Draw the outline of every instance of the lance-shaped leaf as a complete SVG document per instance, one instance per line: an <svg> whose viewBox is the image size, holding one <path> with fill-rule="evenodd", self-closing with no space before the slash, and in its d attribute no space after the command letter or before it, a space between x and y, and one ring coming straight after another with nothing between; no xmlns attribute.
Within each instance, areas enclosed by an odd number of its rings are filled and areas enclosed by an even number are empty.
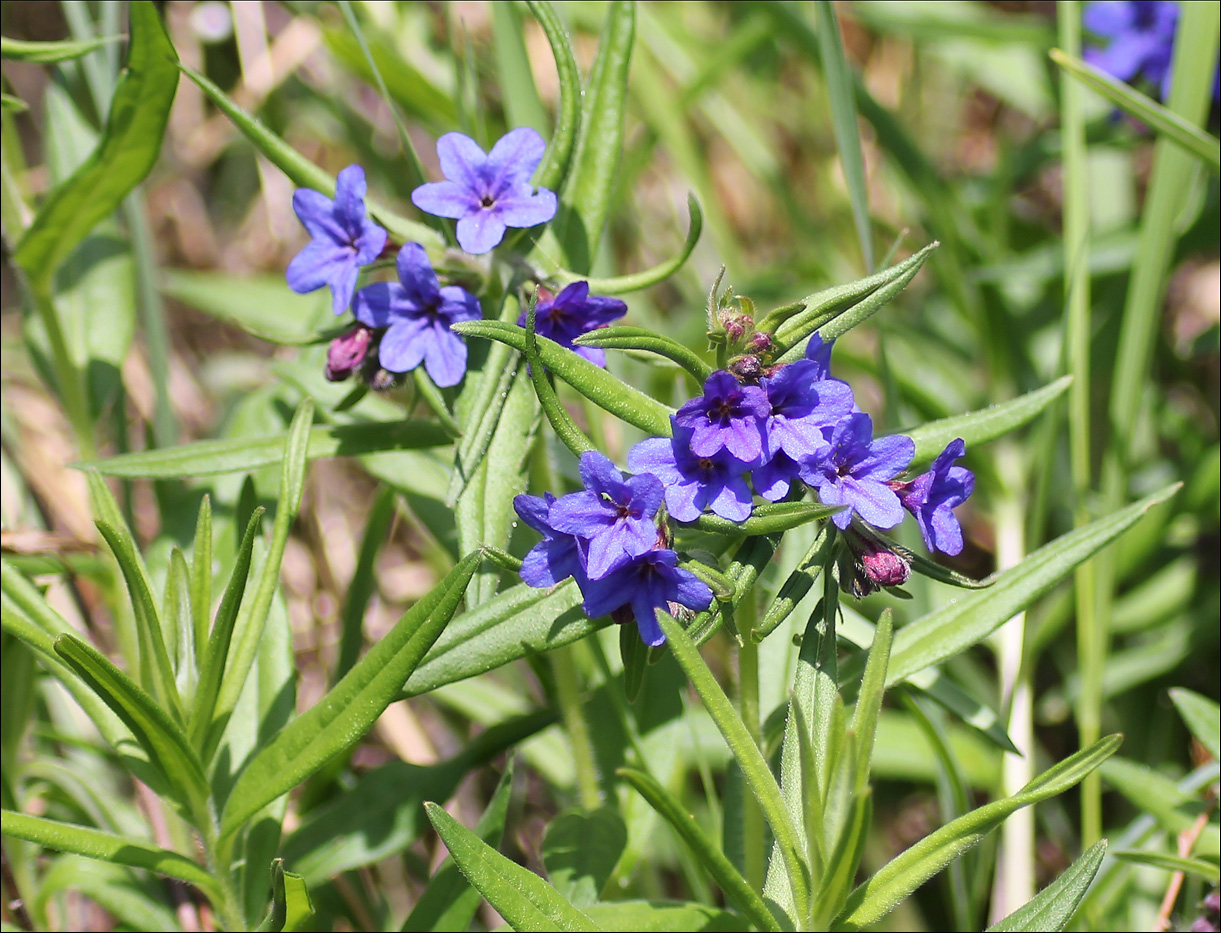
<svg viewBox="0 0 1221 933"><path fill-rule="evenodd" d="M219 887L207 870L179 853L160 848L142 840L125 837L91 828L23 814L5 809L0 816L0 833L8 837L26 840L46 848L152 871L193 884L211 898L218 897Z"/></svg>
<svg viewBox="0 0 1221 933"><path fill-rule="evenodd" d="M90 467L105 475L127 478L166 479L249 471L282 462L289 434L283 433L254 439L216 440L199 441L175 447L124 454L90 463ZM316 426L309 430L306 460L342 456L356 456L385 451L431 448L450 444L452 440L441 425L429 420L398 421Z"/></svg>
<svg viewBox="0 0 1221 933"><path fill-rule="evenodd" d="M55 270L90 231L117 208L128 193L148 175L157 160L178 81L177 56L153 3L134 3L129 5L131 39L126 64L111 103L104 132L96 150L69 178L49 195L16 247L13 256L39 290L45 288Z"/></svg>
<svg viewBox="0 0 1221 933"><path fill-rule="evenodd" d="M642 351L657 354L681 366L701 388L712 370L694 351L670 338L641 327L621 325L596 329L580 336L573 342L579 346Z"/></svg>
<svg viewBox="0 0 1221 933"><path fill-rule="evenodd" d="M917 447L911 465L913 470L934 460L953 439L962 437L969 451L973 446L996 439L1030 422L1043 411L1070 386L1073 376L1062 377L1044 387L1006 402L975 411L927 423L898 433L911 437Z"/></svg>
<svg viewBox="0 0 1221 933"><path fill-rule="evenodd" d="M221 89L203 75L185 65L179 65L180 70L199 86L204 92L262 154L288 176L296 186L318 191L330 198L334 197L336 181L334 177L309 161L268 128L257 118L247 112L227 97ZM418 242L427 249L440 250L445 247L439 234L424 224L409 220L381 205L374 198L365 198L370 214L385 227L397 242Z"/></svg>
<svg viewBox="0 0 1221 933"><path fill-rule="evenodd" d="M584 909L587 915L606 930L629 931L636 933L667 933L680 930L692 933L712 933L716 931L745 931L749 929L746 919L736 914L697 903L662 900L631 900L627 901L602 902Z"/></svg>
<svg viewBox="0 0 1221 933"><path fill-rule="evenodd" d="M755 507L750 517L740 523L712 514L702 514L691 526L701 531L710 533L743 536L773 535L827 517L843 510L846 506L804 502L780 502L763 504Z"/></svg>
<svg viewBox="0 0 1221 933"><path fill-rule="evenodd" d="M1121 850L1114 853L1115 858L1125 861L1149 866L1171 872L1180 872L1200 878L1215 887L1221 879L1221 872L1216 864L1197 858L1190 858L1164 853L1136 850Z"/></svg>
<svg viewBox="0 0 1221 933"><path fill-rule="evenodd" d="M210 495L205 494L201 499L196 526L190 572L190 596L193 615L195 652L197 668L202 669L210 627L210 617L212 602L212 562L213 558L212 539L212 516Z"/></svg>
<svg viewBox="0 0 1221 933"><path fill-rule="evenodd" d="M670 422L671 409L624 383L613 375L570 350L545 337L538 337L539 357L545 367L601 408L648 433L657 436L670 436L672 430ZM451 329L467 337L480 337L500 342L524 353L526 348L526 334L525 329L502 321L467 321L453 325Z"/></svg>
<svg viewBox="0 0 1221 933"><path fill-rule="evenodd" d="M536 327L537 320L536 311L537 301L532 300L528 308L526 328L526 356L529 375L542 409L556 434L578 460L584 453L595 449L595 445L575 423L560 401L539 357Z"/></svg>
<svg viewBox="0 0 1221 933"><path fill-rule="evenodd" d="M1061 793L1075 785L1116 751L1123 738L1113 734L1073 755L1039 775L1016 794L981 807L949 823L906 850L853 892L844 911L837 920L838 929L856 930L878 921L914 890L973 845L1015 811Z"/></svg>
<svg viewBox="0 0 1221 933"><path fill-rule="evenodd" d="M1171 700L1191 732L1217 761L1221 759L1221 707L1215 702L1195 692L1181 688L1170 689Z"/></svg>
<svg viewBox="0 0 1221 933"><path fill-rule="evenodd" d="M527 0L527 6L540 25L552 50L560 86L560 108L554 131L546 148L544 158L535 174L536 183L541 187L555 189L564 178L581 120L581 79L567 31L548 0Z"/></svg>
<svg viewBox="0 0 1221 933"><path fill-rule="evenodd" d="M425 807L429 818L462 872L470 882L515 930L597 931L601 929L579 910L570 904L553 888L536 875L497 852L475 834L461 825L435 803L427 803Z"/></svg>
<svg viewBox="0 0 1221 933"><path fill-rule="evenodd" d="M398 696L403 685L455 612L482 555L475 553L464 558L427 596L417 602L347 675L312 708L283 729L254 758L242 772L228 797L221 820L221 836L229 836L241 829L248 818L321 768L330 758L355 744Z"/></svg>
<svg viewBox="0 0 1221 933"><path fill-rule="evenodd" d="M55 639L54 650L93 690L127 726L148 755L150 760L165 775L177 799L194 819L206 816L207 783L201 766L183 731L159 705L132 680L92 647L73 635L64 634Z"/></svg>
<svg viewBox="0 0 1221 933"><path fill-rule="evenodd" d="M813 544L781 587L776 597L768 607L763 617L749 634L755 642L760 642L784 622L809 591L820 575L829 557L833 540L825 527L817 536Z"/></svg>
<svg viewBox="0 0 1221 933"><path fill-rule="evenodd" d="M681 250L669 259L649 269L620 276L603 278L588 278L588 282L591 292L602 295L619 295L641 290L665 281L682 267L690 256L702 233L703 215L698 201L693 194L688 194L689 225L687 235ZM564 284L580 280L586 277L561 269L555 277Z"/></svg>
<svg viewBox="0 0 1221 933"><path fill-rule="evenodd" d="M952 603L908 624L896 635L887 680L889 686L924 668L950 657L981 641L1007 620L1058 585L1076 567L1136 524L1150 508L1172 496L1180 488L1177 484L1059 538L1030 555L1019 565L1000 576L990 589L973 591Z"/></svg>
<svg viewBox="0 0 1221 933"><path fill-rule="evenodd" d="M774 554L780 540L774 536L757 536L747 538L739 548L724 575L735 583L735 592L730 602L731 609L749 594L758 578ZM696 614L687 627L687 631L696 645L702 645L714 634L724 620L724 605L715 602L710 609Z"/></svg>
<svg viewBox="0 0 1221 933"><path fill-rule="evenodd" d="M120 41L123 36L108 36L82 41L65 40L53 41L29 41L0 36L0 58L39 64L48 64L80 58L99 48Z"/></svg>
<svg viewBox="0 0 1221 933"><path fill-rule="evenodd" d="M304 879L298 874L284 870L282 858L273 859L271 870L272 878L272 900L267 917L254 929L276 933L306 929L308 922L315 912Z"/></svg>
<svg viewBox="0 0 1221 933"><path fill-rule="evenodd" d="M1079 857L1056 880L1027 903L988 929L987 933L1023 933L1027 931L1061 931L1066 927L1088 889L1106 853L1107 840L1100 840Z"/></svg>
<svg viewBox="0 0 1221 933"><path fill-rule="evenodd" d="M542 857L548 876L559 894L576 907L585 908L597 902L627 844L627 829L623 819L615 809L604 806L591 812L575 809L558 815L547 827L542 846Z"/></svg>
<svg viewBox="0 0 1221 933"><path fill-rule="evenodd" d="M730 902L740 910L761 930L779 931L781 927L763 900L715 844L699 827L692 816L683 808L678 800L649 775L635 769L621 768L616 773L626 780L641 794L654 810L666 820L680 836Z"/></svg>

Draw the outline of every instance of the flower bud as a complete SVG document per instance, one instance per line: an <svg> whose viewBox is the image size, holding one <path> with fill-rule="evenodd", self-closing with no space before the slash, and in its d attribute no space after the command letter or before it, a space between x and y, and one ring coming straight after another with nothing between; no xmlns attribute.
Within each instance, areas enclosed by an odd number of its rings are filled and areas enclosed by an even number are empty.
<svg viewBox="0 0 1221 933"><path fill-rule="evenodd" d="M866 575L872 582L881 587L899 586L906 582L910 574L910 567L903 558L888 549L872 547L860 554L860 561Z"/></svg>
<svg viewBox="0 0 1221 933"><path fill-rule="evenodd" d="M336 382L344 381L363 364L374 332L364 325L359 325L333 340L329 346L325 371L327 381Z"/></svg>
<svg viewBox="0 0 1221 933"><path fill-rule="evenodd" d="M728 368L740 381L753 383L757 381L763 371L762 363L757 356L747 354L737 357L728 363Z"/></svg>
<svg viewBox="0 0 1221 933"><path fill-rule="evenodd" d="M761 331L757 331L751 335L746 344L746 348L749 352L756 353L764 353L770 350L773 342L770 334Z"/></svg>

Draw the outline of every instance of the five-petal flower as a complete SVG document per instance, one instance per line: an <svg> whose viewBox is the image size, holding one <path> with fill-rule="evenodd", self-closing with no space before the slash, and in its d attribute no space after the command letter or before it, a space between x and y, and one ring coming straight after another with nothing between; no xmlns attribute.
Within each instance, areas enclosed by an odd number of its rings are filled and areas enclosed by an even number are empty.
<svg viewBox="0 0 1221 933"><path fill-rule="evenodd" d="M886 483L907 467L914 455L915 445L910 437L895 435L872 440L872 422L867 414L853 413L838 423L832 433L829 447L818 456L802 463L801 477L817 488L820 499L825 505L846 505L851 507L832 516L833 523L841 529L847 528L854 512L863 520L879 528L890 528L902 522L903 512L900 500Z"/></svg>
<svg viewBox="0 0 1221 933"><path fill-rule="evenodd" d="M458 132L447 133L438 140L437 151L445 181L423 184L412 193L412 203L427 213L457 220L457 238L462 249L471 254L487 253L501 242L507 227L531 227L551 220L557 210L557 197L552 191L531 186L530 179L545 152L545 143L536 130L523 127L509 131L486 155L474 140Z"/></svg>
<svg viewBox="0 0 1221 933"><path fill-rule="evenodd" d="M708 585L686 569L677 566L677 554L671 549L656 549L641 553L600 580L593 580L583 588L585 611L590 618L597 618L623 606L630 605L642 640L649 646L658 646L666 640L657 621L657 610L667 610L672 601L690 609L705 610L711 605L713 594Z"/></svg>
<svg viewBox="0 0 1221 933"><path fill-rule="evenodd" d="M538 301L535 311L535 328L538 335L549 338L562 346L571 348L579 355L599 366L605 366L605 351L599 348L575 346L574 339L592 330L604 327L627 313L626 303L619 299L589 294L588 281L578 281L567 286L556 295ZM519 326L526 327L528 311L522 311L518 321Z"/></svg>
<svg viewBox="0 0 1221 933"><path fill-rule="evenodd" d="M926 545L930 551L940 551L949 555L959 555L963 546L963 539L960 525L952 510L970 497L974 487L974 474L966 468L953 465L956 460L965 456L965 442L960 437L950 442L934 462L931 470L908 483L893 486L902 504L916 518Z"/></svg>

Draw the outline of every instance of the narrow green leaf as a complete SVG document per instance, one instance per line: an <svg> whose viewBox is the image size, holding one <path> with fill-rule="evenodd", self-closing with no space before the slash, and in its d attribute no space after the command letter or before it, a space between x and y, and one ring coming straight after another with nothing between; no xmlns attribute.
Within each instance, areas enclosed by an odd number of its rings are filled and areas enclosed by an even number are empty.
<svg viewBox="0 0 1221 933"><path fill-rule="evenodd" d="M60 40L56 41L29 41L0 36L0 58L39 64L50 64L79 58L99 48L122 40L123 36L107 36L85 41Z"/></svg>
<svg viewBox="0 0 1221 933"><path fill-rule="evenodd" d="M693 816L686 811L675 797L648 774L634 769L621 768L616 773L631 784L645 799L653 809L671 825L732 904L740 910L761 930L779 931L781 927L765 903L711 839L700 829Z"/></svg>
<svg viewBox="0 0 1221 933"><path fill-rule="evenodd" d="M548 379L538 352L538 339L536 329L536 300L531 300L527 314L525 351L529 376L542 409L556 434L578 460L585 452L594 450L596 446L575 423L560 401L552 384Z"/></svg>
<svg viewBox="0 0 1221 933"><path fill-rule="evenodd" d="M262 154L288 176L296 186L318 191L328 197L334 197L335 178L319 168L295 150L257 119L228 98L220 88L203 75L187 66L179 64L178 68L200 87L204 92ZM382 206L374 198L365 198L370 214L383 225L397 242L416 242L431 250L441 250L445 245L439 234L427 226L401 216Z"/></svg>
<svg viewBox="0 0 1221 933"><path fill-rule="evenodd" d="M913 438L917 447L911 466L913 470L933 461L953 439L962 438L970 451L975 446L998 438L1030 422L1041 413L1072 385L1072 375L1062 377L1044 387L1013 399L987 408L931 422L899 432Z"/></svg>
<svg viewBox="0 0 1221 933"><path fill-rule="evenodd" d="M272 861L271 872L272 903L267 917L255 929L259 931L270 931L277 933L306 929L315 911L304 880L300 875L283 870L283 859L276 858Z"/></svg>
<svg viewBox="0 0 1221 933"><path fill-rule="evenodd" d="M538 337L539 356L544 366L603 409L652 435L671 436L670 417L672 410L624 383L610 373L581 357L573 351L543 337ZM464 336L473 336L497 341L524 353L526 346L525 329L502 321L471 321L454 324L452 329Z"/></svg>
<svg viewBox="0 0 1221 933"><path fill-rule="evenodd" d="M592 811L570 810L555 816L546 829L541 850L544 866L552 884L560 895L575 907L584 908L597 902L627 844L627 827L618 812L609 805Z"/></svg>
<svg viewBox="0 0 1221 933"><path fill-rule="evenodd" d="M806 502L778 502L759 505L755 507L750 517L741 523L708 513L703 514L690 526L704 532L740 536L754 536L778 534L807 523L826 518L842 510L844 506L822 504Z"/></svg>
<svg viewBox="0 0 1221 933"><path fill-rule="evenodd" d="M540 878L497 852L434 803L427 803L425 807L429 818L462 872L470 882L515 930L596 931L600 929L581 912L566 901L549 885Z"/></svg>
<svg viewBox="0 0 1221 933"><path fill-rule="evenodd" d="M1199 878L1215 887L1221 879L1221 871L1216 864L1201 859L1182 857L1170 854L1138 850L1121 850L1113 853L1115 858L1129 862L1146 865L1172 872L1179 872Z"/></svg>
<svg viewBox="0 0 1221 933"><path fill-rule="evenodd" d="M1148 815L1163 829L1170 834L1179 834L1191 828L1205 807L1198 794L1184 792L1177 787L1175 781L1149 766L1118 756L1106 763L1101 772L1103 781L1124 796L1134 806ZM1209 822L1199 834L1195 849L1196 855L1221 855L1221 833L1216 824Z"/></svg>
<svg viewBox="0 0 1221 933"><path fill-rule="evenodd" d="M255 538L260 532L264 510L261 506L256 508L250 518L236 557L233 571L227 584L217 611L215 622L207 639L200 670L198 686L188 723L191 744L198 749L203 749L212 723L216 700L220 690L234 628L244 593L251 563Z"/></svg>
<svg viewBox="0 0 1221 933"><path fill-rule="evenodd" d="M5 809L1 815L0 833L8 837L22 839L52 850L73 853L86 857L148 870L193 884L213 900L218 896L219 887L207 870L179 853L160 848L141 840L109 833L91 828L23 814Z"/></svg>
<svg viewBox="0 0 1221 933"><path fill-rule="evenodd" d="M478 891L467 883L452 857L447 856L435 873L401 928L404 933L430 933L434 931L464 930L468 928L482 899ZM475 834L490 846L497 847L502 837L512 790L515 758L511 757L493 795L475 829Z"/></svg>
<svg viewBox="0 0 1221 933"><path fill-rule="evenodd" d="M548 0L527 0L527 6L541 26L552 50L560 86L560 110L554 131L548 144L543 160L535 174L535 182L542 187L555 189L565 177L573 147L581 122L581 105L582 91L579 71L567 31Z"/></svg>
<svg viewBox="0 0 1221 933"><path fill-rule="evenodd" d="M630 326L612 326L595 330L582 335L573 342L578 346L645 351L657 354L678 364L692 377L698 387L702 387L712 370L694 351L672 339L645 328Z"/></svg>
<svg viewBox="0 0 1221 933"><path fill-rule="evenodd" d="M375 564L397 511L397 496L391 487L384 485L369 509L355 568L344 598L339 652L331 682L338 682L357 661L364 640L363 623L366 609L376 590L377 585Z"/></svg>
<svg viewBox="0 0 1221 933"><path fill-rule="evenodd" d="M857 770L854 788L855 794L863 794L868 787L872 752L885 685L893 632L892 612L888 607L880 616L866 666L851 726L857 740Z"/></svg>
<svg viewBox="0 0 1221 933"><path fill-rule="evenodd" d="M177 56L153 3L132 3L129 8L131 38L126 65L111 103L105 130L94 154L66 181L49 195L13 252L13 257L34 283L48 283L54 271L96 224L115 210L127 194L148 175L157 159L177 84Z"/></svg>
<svg viewBox="0 0 1221 933"><path fill-rule="evenodd" d="M895 637L887 681L890 686L977 643L1014 615L1051 590L1079 564L1100 550L1138 522L1149 509L1173 495L1179 489L1177 484L1059 538L1030 555L1018 566L1002 574L991 588L974 592L905 626Z"/></svg>
<svg viewBox="0 0 1221 933"><path fill-rule="evenodd" d="M817 0L814 7L817 36L821 52L821 64L830 103L833 132L848 191L866 270L873 272L874 258L865 168L858 127L851 72L845 56L836 13L830 0Z"/></svg>
<svg viewBox="0 0 1221 933"><path fill-rule="evenodd" d="M716 931L744 931L750 928L745 918L732 912L716 909L699 903L656 900L630 900L626 901L604 902L584 908L589 918L608 931L624 931L628 933L670 933L681 930L691 933L710 933Z"/></svg>
<svg viewBox="0 0 1221 933"><path fill-rule="evenodd" d="M536 87L524 38L521 17L516 5L510 4L492 4L492 33L498 77L508 125L512 127L531 127L545 138L549 128L549 118Z"/></svg>
<svg viewBox="0 0 1221 933"><path fill-rule="evenodd" d="M190 571L180 548L173 547L170 554L170 563L166 579L162 612L167 638L172 635L172 643L169 647L174 671L176 693L188 703L194 695L198 671L194 641L194 623L189 582Z"/></svg>
<svg viewBox="0 0 1221 933"><path fill-rule="evenodd" d="M1171 699L1190 731L1208 751L1215 760L1221 760L1221 707L1215 702L1195 692L1182 688L1174 688L1169 691Z"/></svg>
<svg viewBox="0 0 1221 933"><path fill-rule="evenodd" d="M78 674L127 726L148 755L151 762L159 768L171 785L179 802L186 807L192 817L198 819L206 815L207 786L202 767L182 730L158 704L133 681L96 650L73 635L65 634L54 639L54 650Z"/></svg>
<svg viewBox="0 0 1221 933"><path fill-rule="evenodd" d="M758 643L785 621L809 591L820 575L829 555L828 550L832 542L825 528L818 533L813 544L781 587L776 597L770 604L759 624L751 631L750 636Z"/></svg>
<svg viewBox="0 0 1221 933"><path fill-rule="evenodd" d="M1039 775L1015 795L988 804L952 821L904 851L853 892L836 925L839 929L856 930L878 921L918 887L973 845L1015 811L1061 793L1075 785L1116 751L1122 739L1118 735L1107 737L1073 755Z"/></svg>
<svg viewBox="0 0 1221 933"><path fill-rule="evenodd" d="M1107 841L1101 840L1093 845L1069 866L1056 880L1027 903L988 929L987 933L1024 933L1028 931L1060 931L1065 929L1089 887L1106 853Z"/></svg>
<svg viewBox="0 0 1221 933"><path fill-rule="evenodd" d="M564 251L567 267L580 275L588 272L596 255L611 204L615 179L621 157L628 75L635 30L635 4L629 0L614 0L609 6L595 61L584 90L580 124L572 157L572 164L560 194L560 211L551 226Z"/></svg>
<svg viewBox="0 0 1221 933"><path fill-rule="evenodd" d="M591 292L600 295L619 295L641 290L660 283L672 276L684 265L696 246L702 233L703 215L698 199L692 194L688 194L689 227L683 246L676 255L649 269L614 277L587 279ZM556 273L556 277L565 283L584 280L584 276L562 270Z"/></svg>
<svg viewBox="0 0 1221 933"><path fill-rule="evenodd" d="M809 871L793 820L785 806L780 789L764 757L731 703L719 686L688 633L666 614L660 613L658 618L670 649L703 701L706 709L724 738L741 769L744 777L771 827L793 887L794 900L798 916L805 916L810 902Z"/></svg>
<svg viewBox="0 0 1221 933"><path fill-rule="evenodd" d="M629 703L635 703L644 682L648 666L648 650L631 626L620 626L620 654L623 670L623 683L624 693Z"/></svg>
<svg viewBox="0 0 1221 933"><path fill-rule="evenodd" d="M735 593L730 605L735 608L751 591L759 576L770 561L778 545L779 539L774 536L749 536L738 549L724 575L735 582ZM723 622L722 606L715 602L710 610L696 614L687 627L687 631L697 646L705 643L716 631Z"/></svg>
<svg viewBox="0 0 1221 933"><path fill-rule="evenodd" d="M0 93L0 108L6 113L20 113L28 111L29 107L27 103L18 97L4 93Z"/></svg>
<svg viewBox="0 0 1221 933"><path fill-rule="evenodd" d="M209 636L212 599L212 562L213 558L212 537L212 516L210 495L205 494L201 499L196 526L190 574L190 588L193 617L195 658L198 669L202 670L206 646Z"/></svg>
<svg viewBox="0 0 1221 933"><path fill-rule="evenodd" d="M256 439L214 440L200 441L169 448L131 453L91 462L87 465L105 475L132 478L166 479L248 471L282 462L288 433ZM306 460L342 456L357 456L385 451L429 448L448 445L453 441L436 421L407 420L318 426L309 430Z"/></svg>
<svg viewBox="0 0 1221 933"><path fill-rule="evenodd" d="M394 627L315 706L280 731L272 741L260 750L240 775L226 803L221 820L221 836L229 836L241 829L250 816L321 768L330 758L355 744L399 695L399 691L455 612L481 556L477 552L463 559L438 586L406 612Z"/></svg>
<svg viewBox="0 0 1221 933"><path fill-rule="evenodd" d="M810 929L828 929L827 924L842 910L852 888L852 884L859 868L869 834L872 809L872 797L871 788L867 787L852 800L850 815L834 847L827 858L827 871L822 879L813 909L813 923Z"/></svg>
<svg viewBox="0 0 1221 933"><path fill-rule="evenodd" d="M1221 170L1221 142L1175 113L1125 83L1118 81L1099 69L1058 49L1051 49L1049 56L1058 66L1132 116L1203 161L1215 173Z"/></svg>

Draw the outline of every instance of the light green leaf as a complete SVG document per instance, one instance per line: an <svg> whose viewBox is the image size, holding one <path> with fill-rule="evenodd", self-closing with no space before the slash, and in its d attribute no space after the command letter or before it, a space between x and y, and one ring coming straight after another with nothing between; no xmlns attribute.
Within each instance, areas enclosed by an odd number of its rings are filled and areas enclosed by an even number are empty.
<svg viewBox="0 0 1221 933"><path fill-rule="evenodd" d="M672 410L621 381L606 370L584 359L574 352L544 337L538 337L539 356L547 368L601 408L652 435L671 436L670 417ZM453 325L452 330L468 337L473 336L498 341L524 353L526 346L525 329L502 321L469 321Z"/></svg>
<svg viewBox="0 0 1221 933"><path fill-rule="evenodd" d="M702 388L705 381L712 372L712 368L689 348L666 336L645 328L630 326L612 326L591 331L578 337L574 342L577 346L644 351L654 353L678 364L691 376L697 386Z"/></svg>
<svg viewBox="0 0 1221 933"><path fill-rule="evenodd" d="M1014 615L1051 590L1078 565L1110 543L1139 521L1149 509L1173 495L1179 488L1176 484L1106 517L1067 534L1031 554L1018 566L1002 574L991 588L970 592L954 602L906 625L895 637L887 681L888 686L905 679L914 673L954 655L977 643Z"/></svg>
<svg viewBox="0 0 1221 933"><path fill-rule="evenodd" d="M746 931L750 928L745 918L737 914L696 903L652 900L605 902L584 908L588 916L604 930L628 933L669 933L680 930L695 933L711 933L715 931Z"/></svg>
<svg viewBox="0 0 1221 933"><path fill-rule="evenodd" d="M20 113L28 111L29 105L21 99L15 96L4 93L0 93L0 109L7 113Z"/></svg>
<svg viewBox="0 0 1221 933"><path fill-rule="evenodd" d="M702 514L690 526L704 532L740 536L757 536L778 534L796 527L828 517L843 510L844 506L836 505L825 505L808 502L778 502L761 504L755 507L750 517L744 521L737 522L709 513Z"/></svg>
<svg viewBox="0 0 1221 933"><path fill-rule="evenodd" d="M150 3L134 3L129 6L131 37L126 66L112 100L103 137L94 153L70 178L51 193L14 250L13 259L21 266L39 291L44 289L58 266L96 225L118 207L126 195L148 175L157 160L177 84L177 55L165 31L156 7Z"/></svg>
<svg viewBox="0 0 1221 933"><path fill-rule="evenodd" d="M1047 799L1073 787L1115 752L1122 740L1120 736L1109 736L1073 755L1039 775L1015 795L988 804L952 821L904 851L853 892L836 924L839 929L857 930L878 921L918 887L975 844L1016 810Z"/></svg>
<svg viewBox="0 0 1221 933"><path fill-rule="evenodd" d="M600 929L587 916L564 900L553 888L531 872L501 855L451 817L436 803L426 803L425 807L430 820L464 875L516 931L596 931Z"/></svg>
<svg viewBox="0 0 1221 933"><path fill-rule="evenodd" d="M542 844L542 858L548 875L557 892L575 907L584 908L596 903L622 854L627 842L627 829L622 817L612 807L604 806L594 811L570 810L557 815L547 827Z"/></svg>
<svg viewBox="0 0 1221 933"><path fill-rule="evenodd" d="M329 759L355 744L397 696L402 687L455 612L481 556L477 552L463 559L440 584L404 614L392 631L380 640L321 701L278 733L273 740L261 749L240 775L226 803L221 820L221 836L229 836L241 829L250 816L321 768Z"/></svg>
<svg viewBox="0 0 1221 933"><path fill-rule="evenodd" d="M516 5L508 4L492 4L492 34L498 78L508 126L532 128L545 138L550 126L550 120L536 87L525 42L521 16Z"/></svg>
<svg viewBox="0 0 1221 933"><path fill-rule="evenodd" d="M1056 880L1027 903L988 929L987 933L1023 933L1027 931L1060 931L1065 928L1088 889L1106 853L1107 840L1100 840L1073 862Z"/></svg>
<svg viewBox="0 0 1221 933"><path fill-rule="evenodd" d="M284 871L282 859L277 858L272 861L272 903L267 917L255 929L259 931L270 931L278 933L305 929L315 911L304 880L299 874Z"/></svg>
<svg viewBox="0 0 1221 933"><path fill-rule="evenodd" d="M107 36L85 41L60 40L56 41L29 41L0 36L0 58L39 64L50 64L79 58L99 48L122 40L123 36Z"/></svg>
<svg viewBox="0 0 1221 933"><path fill-rule="evenodd" d="M855 794L863 794L868 787L872 752L885 685L893 632L892 612L888 607L880 616L866 666L852 722L852 730L856 737L857 761L854 789Z"/></svg>
<svg viewBox="0 0 1221 933"><path fill-rule="evenodd" d="M124 454L87 464L104 475L132 478L168 479L247 471L282 462L288 433L256 439L216 440L200 441L169 448ZM449 445L452 441L441 426L431 420L413 420L318 426L309 430L306 460L342 456L357 456L384 451L417 449Z"/></svg>
<svg viewBox="0 0 1221 933"><path fill-rule="evenodd" d="M576 424L559 399L538 355L536 300L532 300L529 305L526 324L526 349L527 371L540 405L556 435L578 460L585 452L597 449L595 445Z"/></svg>
<svg viewBox="0 0 1221 933"><path fill-rule="evenodd" d="M1221 142L1175 113L1125 83L1118 81L1099 69L1058 49L1052 49L1048 54L1058 66L1129 114L1204 162L1215 173L1221 170Z"/></svg>
<svg viewBox="0 0 1221 933"><path fill-rule="evenodd" d="M1221 871L1216 864L1197 858L1187 858L1170 854L1138 850L1121 850L1113 853L1116 859L1150 866L1172 872L1180 872L1200 878L1215 887L1221 879Z"/></svg>
<svg viewBox="0 0 1221 933"><path fill-rule="evenodd" d="M535 174L535 181L539 186L554 189L564 179L581 120L582 87L578 68L567 31L548 0L527 0L527 6L541 26L552 50L560 87L560 110L554 131L548 144L543 160Z"/></svg>
<svg viewBox="0 0 1221 933"><path fill-rule="evenodd" d="M287 289L283 276L236 277L232 274L181 270L163 270L160 282L161 293L222 321L234 324L252 335L278 344L297 345L321 342L337 334L329 298L316 293L302 295Z"/></svg>
<svg viewBox="0 0 1221 933"><path fill-rule="evenodd" d="M1215 760L1221 760L1221 707L1215 702L1195 692L1182 688L1170 689L1170 696L1181 716L1191 732L1209 752Z"/></svg>
<svg viewBox="0 0 1221 933"><path fill-rule="evenodd" d="M996 439L1030 422L1067 390L1073 379L1072 375L1062 377L1044 387L1006 402L968 413L928 423L896 433L907 435L915 441L916 451L911 466L913 470L934 460L951 440L962 437L969 452L974 446Z"/></svg>
<svg viewBox="0 0 1221 933"><path fill-rule="evenodd" d="M201 500L196 525L190 572L190 596L193 615L194 635L193 643L195 648L197 669L202 670L209 635L212 600L212 563L213 559L211 498L206 493Z"/></svg>
<svg viewBox="0 0 1221 933"><path fill-rule="evenodd" d="M820 575L827 560L832 540L824 527L818 534L809 550L802 558L783 584L756 627L749 634L755 642L760 642L786 620L809 591Z"/></svg>
<svg viewBox="0 0 1221 933"><path fill-rule="evenodd" d="M765 903L711 839L706 836L694 819L674 796L646 773L628 768L617 770L618 775L626 780L641 794L654 810L673 827L728 899L761 930L778 931L782 928Z"/></svg>
<svg viewBox="0 0 1221 933"><path fill-rule="evenodd" d="M1105 764L1101 772L1103 781L1119 792L1136 807L1151 816L1162 829L1171 834L1182 833L1190 828L1205 808L1200 796L1179 790L1175 782L1156 770L1125 758L1117 757ZM1198 836L1195 851L1197 855L1221 855L1221 835L1216 824L1209 822Z"/></svg>

